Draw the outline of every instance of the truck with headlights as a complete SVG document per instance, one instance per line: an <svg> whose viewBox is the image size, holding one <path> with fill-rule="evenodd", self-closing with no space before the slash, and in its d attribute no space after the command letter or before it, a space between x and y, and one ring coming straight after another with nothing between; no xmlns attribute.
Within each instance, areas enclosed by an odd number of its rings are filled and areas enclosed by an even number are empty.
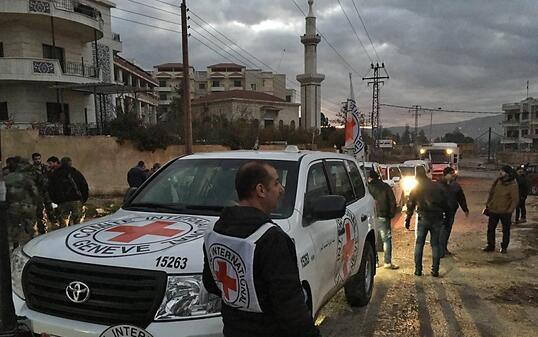
<svg viewBox="0 0 538 337"><path fill-rule="evenodd" d="M457 174L459 170L459 159L461 158L459 148L456 143L434 143L422 147L419 151L421 159L429 160L432 167L432 179L436 180L442 177L444 168L449 167L453 168Z"/></svg>
<svg viewBox="0 0 538 337"><path fill-rule="evenodd" d="M12 253L13 295L17 315L27 318L25 322L35 335L64 337L153 336L221 336L222 322L220 315L221 299L208 293L202 285L203 255L203 233L213 225L224 207L236 205L235 174L241 165L252 160L263 160L275 167L286 192L271 217L295 242L298 268L307 302L314 316L339 289L344 288L347 301L351 306L362 306L368 303L372 293L375 270L375 202L368 192L356 159L345 155L319 152L301 152L294 148L280 152L260 152L252 151L220 152L183 156L168 163L128 197L120 210L111 215L37 237ZM240 282L231 273L227 281ZM332 198L340 202L326 202Z"/></svg>

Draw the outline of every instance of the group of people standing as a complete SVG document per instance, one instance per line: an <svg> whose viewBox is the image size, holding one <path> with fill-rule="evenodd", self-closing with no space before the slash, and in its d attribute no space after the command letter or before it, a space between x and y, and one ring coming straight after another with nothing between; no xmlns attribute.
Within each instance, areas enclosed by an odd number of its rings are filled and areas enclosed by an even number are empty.
<svg viewBox="0 0 538 337"><path fill-rule="evenodd" d="M143 182L159 169L160 169L161 165L160 163L154 163L151 169L147 169L144 161L139 161L136 166L132 168L128 171L127 178L128 183L129 187L133 188L137 188L141 186Z"/></svg>
<svg viewBox="0 0 538 337"><path fill-rule="evenodd" d="M89 190L87 182L82 173L72 166L72 160L68 157L63 157L61 160L54 156L47 159L47 164L42 163L41 153L33 153L30 161L19 156L6 158L6 166L2 169L7 191L6 199L8 206L7 216L8 226L8 241L12 249L24 244L37 235L42 234L73 224L80 223L83 218L83 204L88 200Z"/></svg>
<svg viewBox="0 0 538 337"><path fill-rule="evenodd" d="M416 234L414 255L415 269L415 275L421 276L423 272L423 251L428 232L432 249L432 261L431 276L438 277L441 258L453 254L447 249L457 209L461 208L467 218L469 212L465 195L462 188L456 180L457 177L454 168L448 167L443 170L443 177L437 182L430 180L424 173L419 171L416 177L418 183L407 200L407 209L404 224L406 229L410 229L411 219L415 210L417 214ZM500 220L503 234L500 252L506 254L510 239L510 228L512 224L512 214L516 211L515 223L526 222L526 199L530 191L530 186L526 176L524 167L520 167L516 170L509 166L503 166L492 186L483 213L488 216L487 245L482 249L487 252L495 251L495 231ZM389 269L399 269L397 265L392 262L392 245L391 220L396 214L396 202L392 190L388 184L384 183L376 172L372 171L368 178L368 187L376 202L378 215L377 224L378 233L383 243L384 257L384 268Z"/></svg>

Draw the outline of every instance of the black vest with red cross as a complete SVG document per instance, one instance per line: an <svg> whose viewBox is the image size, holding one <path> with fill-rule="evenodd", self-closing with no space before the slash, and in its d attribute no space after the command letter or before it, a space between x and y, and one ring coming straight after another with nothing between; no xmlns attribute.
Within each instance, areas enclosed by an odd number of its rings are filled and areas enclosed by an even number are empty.
<svg viewBox="0 0 538 337"><path fill-rule="evenodd" d="M212 230L208 230L205 235L205 247L209 266L214 279L221 292L221 296L224 303L229 306L242 311L262 313L258 298L256 293L254 279L254 255L256 247L256 243L274 224L270 223L266 223L249 236L245 238L239 238L220 234Z"/></svg>

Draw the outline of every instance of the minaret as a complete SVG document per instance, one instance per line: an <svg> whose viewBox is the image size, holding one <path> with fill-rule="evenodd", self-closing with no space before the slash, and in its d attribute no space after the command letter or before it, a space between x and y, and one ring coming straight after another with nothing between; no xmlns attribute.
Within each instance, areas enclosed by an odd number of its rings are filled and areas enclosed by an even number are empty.
<svg viewBox="0 0 538 337"><path fill-rule="evenodd" d="M308 0L309 8L309 12L306 18L306 34L301 37L301 41L305 47L305 72L301 75L297 75L297 79L301 84L301 127L306 129L315 128L319 130L321 125L321 83L326 76L317 73L317 46L321 40L320 36L316 33L316 18L313 9L314 0Z"/></svg>

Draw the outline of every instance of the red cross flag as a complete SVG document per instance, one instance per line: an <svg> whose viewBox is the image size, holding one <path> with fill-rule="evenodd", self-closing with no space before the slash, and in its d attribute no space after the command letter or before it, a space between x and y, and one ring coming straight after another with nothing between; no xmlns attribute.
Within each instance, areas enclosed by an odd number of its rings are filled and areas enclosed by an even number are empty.
<svg viewBox="0 0 538 337"><path fill-rule="evenodd" d="M346 153L352 155L360 161L364 161L364 141L363 143L360 127L360 121L359 112L355 100L353 87L352 82L352 75L350 72L350 97L347 101L347 109L345 129L345 146Z"/></svg>

